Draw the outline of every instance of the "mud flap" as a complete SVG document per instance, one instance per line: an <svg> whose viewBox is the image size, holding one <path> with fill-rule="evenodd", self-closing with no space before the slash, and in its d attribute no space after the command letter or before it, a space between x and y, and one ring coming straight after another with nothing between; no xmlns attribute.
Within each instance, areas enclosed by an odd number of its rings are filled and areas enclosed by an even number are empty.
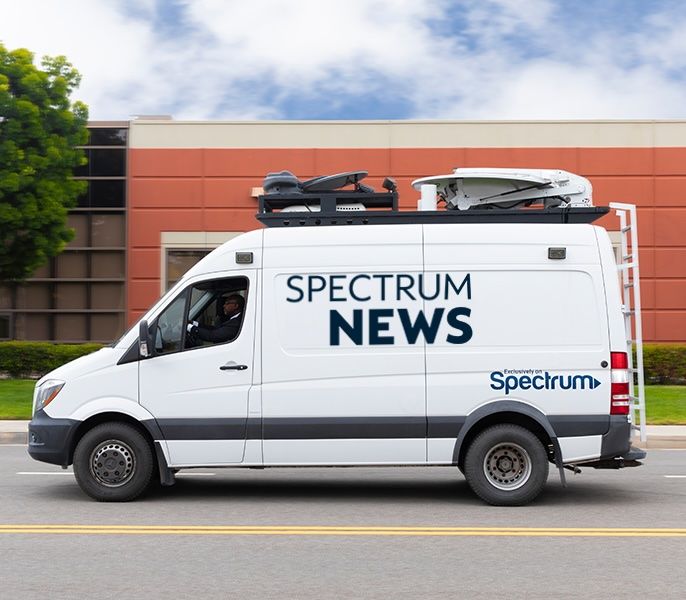
<svg viewBox="0 0 686 600"><path fill-rule="evenodd" d="M168 464L160 443L156 441L155 444L155 450L158 464L160 480L160 484L165 487L173 486L176 483L175 478L175 472L169 468Z"/></svg>

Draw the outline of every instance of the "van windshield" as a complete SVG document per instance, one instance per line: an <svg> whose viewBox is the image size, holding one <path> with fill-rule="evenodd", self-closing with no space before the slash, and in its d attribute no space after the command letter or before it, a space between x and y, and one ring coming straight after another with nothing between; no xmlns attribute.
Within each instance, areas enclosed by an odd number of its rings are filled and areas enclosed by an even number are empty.
<svg viewBox="0 0 686 600"><path fill-rule="evenodd" d="M176 294L178 289L183 286L183 278L182 278L162 296L155 302L152 308L159 306L166 303L168 298ZM122 343L124 339L139 327L140 319L139 319L129 328L125 332L125 333L116 340L111 343L108 347L115 347Z"/></svg>

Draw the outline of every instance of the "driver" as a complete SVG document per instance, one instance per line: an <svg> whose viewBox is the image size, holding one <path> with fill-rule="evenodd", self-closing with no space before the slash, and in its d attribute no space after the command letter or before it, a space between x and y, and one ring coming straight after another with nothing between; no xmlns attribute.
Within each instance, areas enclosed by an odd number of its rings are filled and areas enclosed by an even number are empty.
<svg viewBox="0 0 686 600"><path fill-rule="evenodd" d="M199 326L197 322L188 323L187 330L190 335L204 341L216 343L222 343L234 340L239 333L245 301L244 297L238 294L232 294L224 297L223 310L224 316L218 325L211 327Z"/></svg>

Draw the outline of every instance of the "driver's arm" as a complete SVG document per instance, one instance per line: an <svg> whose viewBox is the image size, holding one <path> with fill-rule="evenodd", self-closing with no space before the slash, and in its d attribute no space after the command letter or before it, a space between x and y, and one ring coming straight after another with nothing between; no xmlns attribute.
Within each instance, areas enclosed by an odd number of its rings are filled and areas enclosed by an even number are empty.
<svg viewBox="0 0 686 600"><path fill-rule="evenodd" d="M201 326L197 327L197 335L201 340L216 343L222 343L231 341L237 337L240 327L241 318L236 319L230 320L214 328L207 328Z"/></svg>

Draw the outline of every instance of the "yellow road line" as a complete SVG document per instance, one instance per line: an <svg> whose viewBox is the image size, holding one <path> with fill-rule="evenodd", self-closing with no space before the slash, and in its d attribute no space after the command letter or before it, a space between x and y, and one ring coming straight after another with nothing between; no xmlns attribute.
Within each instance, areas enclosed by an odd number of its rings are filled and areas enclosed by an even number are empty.
<svg viewBox="0 0 686 600"><path fill-rule="evenodd" d="M48 524L33 525L19 524L0 525L0 534L65 534L98 535L237 535L306 536L393 536L480 537L498 536L515 537L686 537L686 529L660 528L543 528L511 527L447 527L331 526L253 526L249 525L223 526L145 525L70 525Z"/></svg>

